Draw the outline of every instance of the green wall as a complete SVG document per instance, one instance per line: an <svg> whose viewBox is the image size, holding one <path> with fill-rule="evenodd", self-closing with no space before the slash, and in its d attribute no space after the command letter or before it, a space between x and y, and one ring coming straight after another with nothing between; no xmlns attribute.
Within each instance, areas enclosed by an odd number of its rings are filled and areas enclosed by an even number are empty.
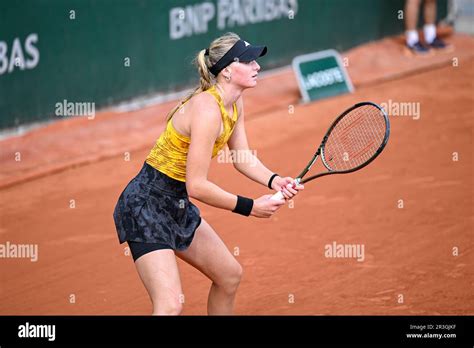
<svg viewBox="0 0 474 348"><path fill-rule="evenodd" d="M288 65L294 56L329 48L334 48L341 51L365 42L401 32L404 23L397 18L399 9L403 9L404 0L164 0L7 0L0 3L0 129L41 120L63 118L55 115L55 104L66 100L70 102L94 102L96 109L139 96L160 92L176 91L197 83L197 75L190 62L195 54L217 36L232 30L251 43L266 44L270 51L261 61L262 69ZM170 37L174 21L169 20L172 12L187 20L194 20L194 28L189 36L174 39ZM440 0L439 18L446 14L446 0ZM24 62L23 68L11 64L12 60L18 64ZM128 57L131 66L124 66ZM182 7L185 11L180 13L178 7ZM207 17L209 22L201 20Z"/></svg>

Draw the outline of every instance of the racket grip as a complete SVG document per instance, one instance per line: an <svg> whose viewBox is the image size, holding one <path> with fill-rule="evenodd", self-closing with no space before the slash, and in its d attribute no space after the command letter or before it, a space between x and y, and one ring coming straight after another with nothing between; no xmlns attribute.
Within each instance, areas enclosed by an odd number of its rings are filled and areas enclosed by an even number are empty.
<svg viewBox="0 0 474 348"><path fill-rule="evenodd" d="M279 192L276 193L269 199L274 200L279 200L284 199L284 197L280 190ZM295 181L296 185L300 185L299 184L301 180L300 178L296 178ZM295 185L289 184L286 186L289 188L291 187L295 187Z"/></svg>
<svg viewBox="0 0 474 348"><path fill-rule="evenodd" d="M280 200L284 199L284 196L283 195L280 191L276 193L269 199L274 200Z"/></svg>

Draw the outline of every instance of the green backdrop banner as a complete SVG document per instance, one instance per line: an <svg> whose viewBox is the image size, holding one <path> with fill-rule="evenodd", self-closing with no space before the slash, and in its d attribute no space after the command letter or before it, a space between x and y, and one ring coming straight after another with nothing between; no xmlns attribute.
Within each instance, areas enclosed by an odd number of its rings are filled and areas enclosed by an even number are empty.
<svg viewBox="0 0 474 348"><path fill-rule="evenodd" d="M176 91L197 83L198 79L191 61L200 49L206 48L210 41L225 32L232 31L251 43L268 45L268 54L260 60L263 69L289 65L294 56L330 48L341 51L365 42L404 31L401 16L405 0L214 0L67 0L5 0L0 3L0 129L36 121L65 117L85 110L84 115L92 115L96 109L139 96ZM446 15L446 0L439 0L438 18Z"/></svg>

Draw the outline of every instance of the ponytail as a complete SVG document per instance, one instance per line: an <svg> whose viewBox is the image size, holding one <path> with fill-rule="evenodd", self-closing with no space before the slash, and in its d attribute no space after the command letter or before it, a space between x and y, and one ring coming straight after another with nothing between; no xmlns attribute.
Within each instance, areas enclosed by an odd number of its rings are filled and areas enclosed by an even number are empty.
<svg viewBox="0 0 474 348"><path fill-rule="evenodd" d="M194 96L202 92L207 90L213 86L215 82L215 78L209 70L240 38L237 34L229 32L213 41L208 49L203 49L198 53L193 62L197 69L200 77L198 86L172 109L167 116L166 121L169 121L179 108Z"/></svg>

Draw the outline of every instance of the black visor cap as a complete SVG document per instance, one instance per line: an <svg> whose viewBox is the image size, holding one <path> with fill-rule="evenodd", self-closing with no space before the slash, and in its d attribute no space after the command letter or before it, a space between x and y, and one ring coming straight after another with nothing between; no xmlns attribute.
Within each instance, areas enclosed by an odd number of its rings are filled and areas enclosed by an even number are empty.
<svg viewBox="0 0 474 348"><path fill-rule="evenodd" d="M265 55L267 51L267 47L265 46L249 46L246 51L242 52L244 53L238 57L239 60L243 62L250 62L256 59Z"/></svg>
<svg viewBox="0 0 474 348"><path fill-rule="evenodd" d="M243 40L238 40L234 45L214 66L210 68L211 73L217 77L218 73L230 64L235 61L249 62L263 56L267 53L267 46L254 46Z"/></svg>

